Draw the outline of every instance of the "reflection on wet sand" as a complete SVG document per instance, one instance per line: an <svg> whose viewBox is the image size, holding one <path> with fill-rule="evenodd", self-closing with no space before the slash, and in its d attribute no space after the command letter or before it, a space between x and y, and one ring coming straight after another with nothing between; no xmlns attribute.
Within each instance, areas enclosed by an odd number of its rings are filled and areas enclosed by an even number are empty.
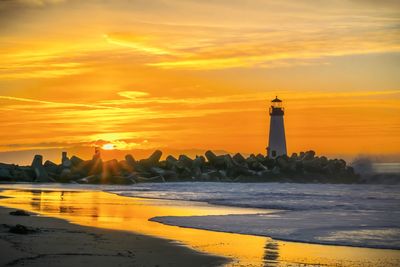
<svg viewBox="0 0 400 267"><path fill-rule="evenodd" d="M157 216L191 216L235 214L249 214L273 212L266 210L215 206L203 203L163 200L129 198L99 191L73 191L57 190L53 191L31 190L7 190L0 193L0 195L11 197L0 199L0 205L13 208L24 209L44 215L65 219L73 223L88 226L127 231L156 236L176 241L200 251L232 258L229 266L336 266L398 266L400 262L400 255L399 251L347 247L339 246L329 246L277 241L270 238L264 237L217 232L164 225L147 219Z"/></svg>
<svg viewBox="0 0 400 267"><path fill-rule="evenodd" d="M272 240L267 242L265 246L264 262L264 266L266 267L273 267L278 266L279 252L279 245L276 241Z"/></svg>

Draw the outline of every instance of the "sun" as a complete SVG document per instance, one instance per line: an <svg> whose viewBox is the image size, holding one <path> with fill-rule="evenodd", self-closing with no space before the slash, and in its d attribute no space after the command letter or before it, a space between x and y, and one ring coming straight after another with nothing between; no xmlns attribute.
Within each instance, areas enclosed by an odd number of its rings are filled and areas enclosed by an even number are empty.
<svg viewBox="0 0 400 267"><path fill-rule="evenodd" d="M108 144L104 144L102 147L103 150L111 150L115 149L115 145L111 143L106 143Z"/></svg>

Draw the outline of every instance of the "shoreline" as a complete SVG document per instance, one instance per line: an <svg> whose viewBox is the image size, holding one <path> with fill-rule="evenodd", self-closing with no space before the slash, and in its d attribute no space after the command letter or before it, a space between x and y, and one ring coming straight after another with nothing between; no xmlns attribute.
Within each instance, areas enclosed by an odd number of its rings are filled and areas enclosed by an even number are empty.
<svg viewBox="0 0 400 267"><path fill-rule="evenodd" d="M61 190L65 192L90 191L96 191L114 195L120 197L128 198L129 199L134 198L146 200L173 201L184 203L191 203L199 205L204 204L222 208L254 209L258 209L267 211L268 210L272 213L291 212L296 210L269 208L253 206L239 205L219 204L212 201L200 200L184 200L177 198L163 198L140 196L133 197L128 195L118 193L106 188L95 188L95 185L83 185L83 186L89 188L82 188L72 189L74 188L63 189L62 186L68 186L68 184L62 184L44 183L40 184L24 183L7 183L1 184L0 182L0 192L4 190L30 190L53 191L57 191ZM311 244L328 246L376 249L400 251L400 247L383 246L375 245L356 245L349 243L342 243L310 241L298 239L287 238L271 235L252 233L244 233L232 231L228 231L198 226L188 226L177 223L176 224L164 221L163 218L174 217L173 215L168 215L166 216L157 216L148 218L148 220L154 222L169 226L170 226L188 229L195 229L199 230L233 234L270 238L279 241L284 241L303 244ZM19 185L17 184L28 185L42 185L47 186L49 185L57 187L44 188L39 189L34 187L25 189L17 188L2 188L1 185ZM261 212L255 214L269 214L266 212ZM10 197L0 196L0 198L8 198ZM119 192L124 190L118 189ZM204 215L207 216L214 216L212 215ZM204 217L203 215L198 217Z"/></svg>
<svg viewBox="0 0 400 267"><path fill-rule="evenodd" d="M259 234L252 234L242 233L231 231L226 231L215 229L204 228L195 226L188 226L176 224L165 222L162 220L166 216L155 217L149 218L149 221L155 222L169 226L179 227L180 228L193 229L216 232L223 233L251 236L263 237L267 238L271 238L277 241L284 241L302 244L318 245L331 246L343 247L360 248L386 250L400 251L400 247L374 246L367 246L369 245L360 246L349 244L344 244L323 242L303 241L295 239L290 239L282 238L274 236ZM231 205L221 205L210 202L205 201L191 200L171 199L147 197L140 196L136 198L147 200L168 200L180 202L187 202L191 203L196 204L202 203L220 207L259 209L256 207L239 206ZM111 191L101 190L96 190L98 191L106 193L115 195L121 197L131 198L133 197L118 194ZM278 213L283 212L287 210L271 209L272 213ZM53 217L41 216L40 214L34 214L43 218L55 218ZM51 188L47 191L53 191L58 189L51 189ZM0 196L0 199L9 197ZM76 225L78 225L68 221L66 222ZM172 241L171 240L159 238L163 240ZM8 208L1 206L0 202L0 208ZM0 188L0 192L4 189ZM90 191L93 189L85 189ZM155 235L151 237L157 238ZM260 214L265 214L263 213L257 213ZM127 231L129 233L133 232ZM74 192L75 190L70 191Z"/></svg>
<svg viewBox="0 0 400 267"><path fill-rule="evenodd" d="M181 227L179 228L195 229L209 231L224 233L234 234L241 235L250 235L260 237L272 238L273 240L287 242L302 244L317 245L329 246L340 247L359 248L361 249L366 248L364 249L369 249L388 250L400 252L400 247L390 247L368 246L358 246L350 244L346 244L328 243L320 242L304 241L293 239L288 239L271 236L264 235L260 234L253 234L241 233L230 231L224 231L216 229L211 229L194 226L187 226L165 222L161 220L164 217L153 217L148 220L152 221L171 226Z"/></svg>
<svg viewBox="0 0 400 267"><path fill-rule="evenodd" d="M0 206L0 249L2 253L0 260L0 266L88 266L92 265L101 266L187 266L188 261L193 266L221 266L229 261L225 258L196 251L186 246L177 244L170 240L124 231L113 230L79 225L58 218L43 216L27 211L32 216L15 216L9 215L9 211L15 211L15 209ZM7 227L21 224L37 231L26 235L10 233Z"/></svg>
<svg viewBox="0 0 400 267"><path fill-rule="evenodd" d="M350 243L340 243L324 242L304 241L296 239L282 238L277 236L252 233L252 234L247 233L243 233L231 231L226 231L196 226L188 226L177 224L169 223L164 221L162 219L170 216L158 216L150 218L148 220L166 225L189 229L195 229L209 231L224 233L243 235L248 235L262 237L271 238L278 241L284 241L303 244L310 244L330 246L347 247L357 248L376 249L391 250L400 252L400 247L381 246L365 245L354 245ZM216 204L211 201L189 200L185 200L170 198L160 198L150 197L138 196L134 198L138 198L152 200L167 200L183 202L203 203L215 206L224 207L238 208L261 209L265 209L260 207L241 206L235 205L224 205ZM284 210L269 208L273 213L278 214L282 212L289 211L293 210ZM114 194L118 196L127 197L131 197L126 195L115 193L111 191L101 190L104 192ZM263 213L257 213L260 214L265 214ZM211 215L205 215L208 216L213 216Z"/></svg>

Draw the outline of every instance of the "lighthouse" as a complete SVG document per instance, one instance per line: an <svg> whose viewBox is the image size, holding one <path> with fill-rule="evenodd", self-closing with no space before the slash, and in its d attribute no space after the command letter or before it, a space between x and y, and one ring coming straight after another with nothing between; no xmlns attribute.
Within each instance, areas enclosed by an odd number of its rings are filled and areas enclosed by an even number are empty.
<svg viewBox="0 0 400 267"><path fill-rule="evenodd" d="M282 104L282 100L276 98L271 101L271 105L269 109L270 121L269 139L269 143L267 149L267 154L269 158L275 158L279 156L287 154L286 142L284 124L284 109Z"/></svg>

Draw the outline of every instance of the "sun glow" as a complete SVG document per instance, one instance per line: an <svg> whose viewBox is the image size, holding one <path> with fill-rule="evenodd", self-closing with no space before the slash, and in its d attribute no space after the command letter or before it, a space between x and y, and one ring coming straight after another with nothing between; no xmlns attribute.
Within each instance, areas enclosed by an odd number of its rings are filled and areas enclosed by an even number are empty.
<svg viewBox="0 0 400 267"><path fill-rule="evenodd" d="M106 143L108 144L104 144L102 147L102 149L107 150L111 150L115 149L115 145L111 143Z"/></svg>

